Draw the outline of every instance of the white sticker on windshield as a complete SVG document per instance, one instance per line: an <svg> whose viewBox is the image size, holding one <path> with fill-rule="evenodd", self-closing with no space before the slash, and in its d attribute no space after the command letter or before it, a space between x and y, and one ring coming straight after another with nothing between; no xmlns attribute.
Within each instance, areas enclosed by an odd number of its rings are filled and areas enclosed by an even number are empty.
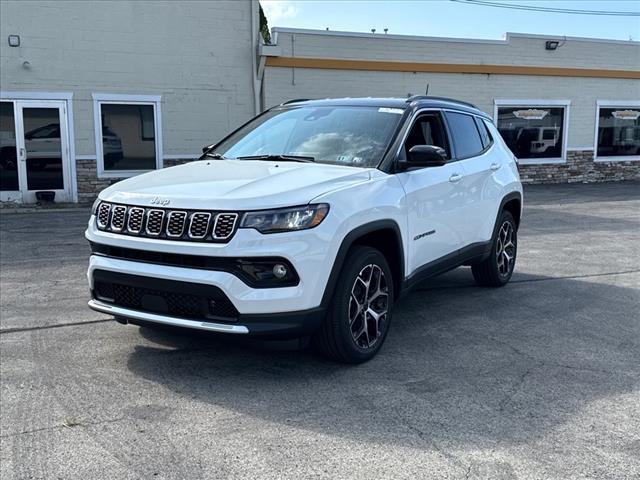
<svg viewBox="0 0 640 480"><path fill-rule="evenodd" d="M392 108L382 107L378 109L378 112L385 113L403 114L404 110L399 108Z"/></svg>

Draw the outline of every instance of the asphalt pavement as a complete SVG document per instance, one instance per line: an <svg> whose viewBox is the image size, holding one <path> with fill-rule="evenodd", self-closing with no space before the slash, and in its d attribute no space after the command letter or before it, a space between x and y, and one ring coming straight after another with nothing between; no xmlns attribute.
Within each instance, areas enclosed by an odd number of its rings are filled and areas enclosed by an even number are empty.
<svg viewBox="0 0 640 480"><path fill-rule="evenodd" d="M298 342L267 343L200 333L187 334L121 325L87 308L89 296L85 274L89 250L83 236L88 210L0 213L0 477L4 479L198 479L203 478L454 479L640 479L640 182L527 187L516 271L511 283L503 289L476 288L468 268L460 268L420 286L398 304L386 344L375 359L358 367L329 363Z"/></svg>

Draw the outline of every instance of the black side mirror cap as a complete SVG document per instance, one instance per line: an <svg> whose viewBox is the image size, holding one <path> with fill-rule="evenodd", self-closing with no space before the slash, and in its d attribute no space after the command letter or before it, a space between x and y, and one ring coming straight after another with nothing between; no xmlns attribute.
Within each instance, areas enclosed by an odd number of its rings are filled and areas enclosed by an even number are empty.
<svg viewBox="0 0 640 480"><path fill-rule="evenodd" d="M433 145L415 145L408 151L408 160L398 163L400 170L405 170L417 167L421 168L428 167L437 167L447 164L446 151L440 147Z"/></svg>

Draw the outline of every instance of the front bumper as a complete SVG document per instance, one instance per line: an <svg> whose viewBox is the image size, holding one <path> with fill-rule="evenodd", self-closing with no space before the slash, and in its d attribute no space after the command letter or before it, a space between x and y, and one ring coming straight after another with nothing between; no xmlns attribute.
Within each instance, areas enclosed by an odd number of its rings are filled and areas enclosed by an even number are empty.
<svg viewBox="0 0 640 480"><path fill-rule="evenodd" d="M324 310L320 308L311 309L306 311L289 312L265 314L250 314L240 315L237 324L198 321L179 318L171 316L148 312L144 312L110 305L94 299L88 302L90 308L99 312L127 319L132 324L158 324L176 327L222 333L236 334L263 337L292 338L312 334L319 329L324 315Z"/></svg>

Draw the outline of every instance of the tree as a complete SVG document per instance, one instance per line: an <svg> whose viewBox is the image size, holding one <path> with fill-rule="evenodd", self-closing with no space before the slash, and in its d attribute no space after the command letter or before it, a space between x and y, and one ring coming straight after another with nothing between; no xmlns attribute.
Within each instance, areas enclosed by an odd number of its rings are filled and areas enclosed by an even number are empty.
<svg viewBox="0 0 640 480"><path fill-rule="evenodd" d="M259 24L260 32L266 44L271 44L271 39L269 30L268 21L264 13L263 9L261 5L259 5Z"/></svg>

